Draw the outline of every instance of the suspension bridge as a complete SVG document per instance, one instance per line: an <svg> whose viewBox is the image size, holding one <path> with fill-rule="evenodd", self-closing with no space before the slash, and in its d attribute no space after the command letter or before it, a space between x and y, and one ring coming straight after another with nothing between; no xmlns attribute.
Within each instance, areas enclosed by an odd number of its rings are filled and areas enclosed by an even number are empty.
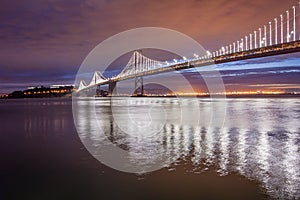
<svg viewBox="0 0 300 200"><path fill-rule="evenodd" d="M105 77L98 71L95 72L89 84L88 84L83 80L81 80L77 88L77 93L79 93L103 85L109 85L109 95L116 94L116 86L119 81L130 79L135 79L135 90L134 95L140 96L144 96L144 90L143 77L156 74L169 72L176 70L176 71L185 69L224 63L249 59L292 53L300 51L300 1L298 7L294 6L289 10L275 18L266 25L262 26L238 40L232 43L222 47L212 52L208 51L203 55L194 54L192 58L182 57L182 59L174 59L171 61L164 61L166 62L151 59L145 56L139 51L134 51L134 52L124 69L117 75L110 78Z"/></svg>

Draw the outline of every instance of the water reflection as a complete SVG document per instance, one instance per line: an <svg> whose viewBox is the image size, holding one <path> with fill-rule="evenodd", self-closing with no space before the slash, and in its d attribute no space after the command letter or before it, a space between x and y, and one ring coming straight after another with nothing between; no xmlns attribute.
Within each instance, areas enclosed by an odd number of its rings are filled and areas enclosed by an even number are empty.
<svg viewBox="0 0 300 200"><path fill-rule="evenodd" d="M31 137L39 135L43 135L45 136L49 134L53 134L57 136L64 134L63 130L64 130L71 125L67 124L68 118L65 117L69 114L69 110L66 110L66 105L70 104L70 101L51 100L49 99L45 100L41 99L39 99L32 101L28 100L24 101L18 101L10 102L12 105L17 106L20 104L24 110L20 115L24 115L24 120L23 124L26 137ZM56 112L56 110L60 110L60 113ZM38 132L35 130L39 130Z"/></svg>
<svg viewBox="0 0 300 200"><path fill-rule="evenodd" d="M212 166L222 176L231 173L238 173L248 178L259 181L268 194L276 198L300 198L300 153L299 146L300 140L299 123L298 119L300 111L295 100L285 99L274 100L270 99L236 99L228 100L227 115L224 127L212 126L205 116L211 116L209 107L212 103L207 99L200 99L196 102L181 104L175 99L153 99L139 99L140 104L134 104L135 112L130 112L131 118L126 117L127 107L120 106L117 113L124 124L129 124L128 120L140 118L145 108L156 105L165 110L155 110L156 115L164 115L168 116L161 129L160 117L150 119L155 130L161 130L150 137L139 132L133 135L124 133L115 122L108 99L99 99L93 104L83 99L76 114L80 136L84 143L92 143L96 148L103 135L99 134L98 126L112 142L128 152L132 157L139 158L139 162L144 162L145 165L158 159L162 151L164 152L165 166L172 168L178 164L191 163L195 172L205 171ZM188 106L191 111L195 105L200 106L202 120L199 125L182 120L177 117L181 110L180 106ZM90 111L95 108L97 115L97 120L91 118ZM137 162L134 158L131 162ZM101 152L93 152L96 154Z"/></svg>

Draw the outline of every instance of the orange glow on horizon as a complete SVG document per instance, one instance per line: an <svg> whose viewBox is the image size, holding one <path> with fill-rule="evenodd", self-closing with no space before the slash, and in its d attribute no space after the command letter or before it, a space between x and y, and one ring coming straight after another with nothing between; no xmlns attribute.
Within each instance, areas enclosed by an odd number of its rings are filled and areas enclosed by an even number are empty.
<svg viewBox="0 0 300 200"><path fill-rule="evenodd" d="M172 93L158 94L154 94L146 93L147 96L200 96L219 95L260 95L258 94L273 95L286 94L286 92L278 90L265 90L253 91L249 90L251 91L227 91L218 93L200 92L178 92Z"/></svg>

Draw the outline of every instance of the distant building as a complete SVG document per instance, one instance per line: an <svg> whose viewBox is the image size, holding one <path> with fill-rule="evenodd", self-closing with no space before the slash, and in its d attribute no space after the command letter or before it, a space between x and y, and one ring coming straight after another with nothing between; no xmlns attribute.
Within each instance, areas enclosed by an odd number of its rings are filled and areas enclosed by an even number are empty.
<svg viewBox="0 0 300 200"><path fill-rule="evenodd" d="M66 87L73 87L74 89L74 85L51 85L50 88L53 89L61 88Z"/></svg>
<svg viewBox="0 0 300 200"><path fill-rule="evenodd" d="M28 89L23 91L15 91L10 94L6 97L3 98L31 98L58 97L62 97L68 95L69 95L73 92L74 88L72 85L52 85L52 87L36 86L38 87L28 87Z"/></svg>

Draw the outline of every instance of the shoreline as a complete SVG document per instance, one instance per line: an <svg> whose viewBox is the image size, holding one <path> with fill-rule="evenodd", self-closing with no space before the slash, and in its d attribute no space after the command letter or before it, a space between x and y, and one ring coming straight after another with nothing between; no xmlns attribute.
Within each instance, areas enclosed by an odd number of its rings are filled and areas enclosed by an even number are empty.
<svg viewBox="0 0 300 200"><path fill-rule="evenodd" d="M179 96L173 95L165 96L161 95L143 96L113 96L119 98L125 97L142 98L189 98L193 98L195 97L200 99L203 98L251 98L300 98L300 94L263 94L245 95L241 94L243 95L235 94L237 95L212 95L214 96L206 95L197 95L193 96L189 95L177 95ZM61 96L47 96L43 97L39 96L33 97L0 97L0 99L48 99L68 99L72 98L72 95L68 94L69 95ZM99 96L95 96L95 98L110 98L109 96L103 97ZM86 98L84 97L78 97L81 98Z"/></svg>

